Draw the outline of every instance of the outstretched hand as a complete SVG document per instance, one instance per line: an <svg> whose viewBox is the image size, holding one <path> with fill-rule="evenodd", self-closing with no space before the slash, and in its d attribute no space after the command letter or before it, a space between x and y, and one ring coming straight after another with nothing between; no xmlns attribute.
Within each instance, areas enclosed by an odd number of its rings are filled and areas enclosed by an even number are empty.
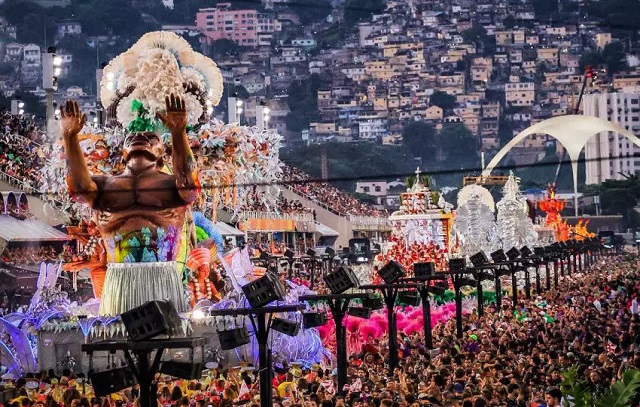
<svg viewBox="0 0 640 407"><path fill-rule="evenodd" d="M86 115L82 113L77 102L68 99L64 104L60 106L60 126L64 137L74 136L80 133L86 122Z"/></svg>
<svg viewBox="0 0 640 407"><path fill-rule="evenodd" d="M181 133L186 130L187 120L187 116L185 102L182 98L173 94L165 98L166 108L166 113L157 112L156 116L172 134Z"/></svg>

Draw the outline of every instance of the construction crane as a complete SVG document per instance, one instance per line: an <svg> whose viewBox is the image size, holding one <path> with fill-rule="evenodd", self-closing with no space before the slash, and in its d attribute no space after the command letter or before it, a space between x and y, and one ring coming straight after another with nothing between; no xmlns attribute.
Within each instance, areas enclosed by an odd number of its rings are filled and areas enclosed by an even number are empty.
<svg viewBox="0 0 640 407"><path fill-rule="evenodd" d="M598 72L590 66L585 67L585 72L578 100L574 109L573 114L577 115L579 113L581 101L582 101L587 84L590 79L592 83L597 80L598 76ZM563 152L557 167L555 174L554 181L554 185L557 185L558 180L562 164L566 156L566 149L563 148Z"/></svg>

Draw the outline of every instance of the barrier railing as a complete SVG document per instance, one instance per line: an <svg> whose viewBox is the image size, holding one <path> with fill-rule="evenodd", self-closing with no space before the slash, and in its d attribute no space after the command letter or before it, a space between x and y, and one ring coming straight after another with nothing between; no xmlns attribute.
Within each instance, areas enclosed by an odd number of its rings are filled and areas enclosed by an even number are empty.
<svg viewBox="0 0 640 407"><path fill-rule="evenodd" d="M244 211L239 213L238 217L240 221L245 221L249 219L282 219L293 220L299 222L314 222L313 215L309 213L282 213L276 212L254 211Z"/></svg>
<svg viewBox="0 0 640 407"><path fill-rule="evenodd" d="M295 187L295 185L284 184L288 189L297 194L311 201L321 207L337 215L347 218L349 217L349 215L338 210L330 206L314 197Z"/></svg>
<svg viewBox="0 0 640 407"><path fill-rule="evenodd" d="M391 224L388 218L384 217L367 216L359 215L352 215L348 218L354 227L361 227L367 229L387 229L391 227Z"/></svg>
<svg viewBox="0 0 640 407"><path fill-rule="evenodd" d="M64 210L65 206L64 203L54 198L48 197L46 199L42 199L42 195L38 189L33 187L29 184L18 178L2 171L0 171L0 180L20 189L24 192L31 195L38 195L39 198L48 203L56 209Z"/></svg>

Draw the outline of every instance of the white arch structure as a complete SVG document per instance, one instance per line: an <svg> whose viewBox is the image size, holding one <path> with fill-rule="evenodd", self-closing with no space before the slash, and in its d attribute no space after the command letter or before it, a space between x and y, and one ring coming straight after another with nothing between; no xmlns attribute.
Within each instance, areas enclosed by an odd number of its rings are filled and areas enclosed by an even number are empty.
<svg viewBox="0 0 640 407"><path fill-rule="evenodd" d="M640 146L640 139L631 132L612 122L592 116L578 115L566 115L551 118L535 124L526 129L517 135L498 152L483 171L482 176L489 176L495 167L514 146L521 142L527 137L534 134L546 134L552 136L562 144L570 157L573 175L575 216L578 216L577 193L577 183L578 159L588 140L595 135L601 132L616 132L626 137L636 145Z"/></svg>

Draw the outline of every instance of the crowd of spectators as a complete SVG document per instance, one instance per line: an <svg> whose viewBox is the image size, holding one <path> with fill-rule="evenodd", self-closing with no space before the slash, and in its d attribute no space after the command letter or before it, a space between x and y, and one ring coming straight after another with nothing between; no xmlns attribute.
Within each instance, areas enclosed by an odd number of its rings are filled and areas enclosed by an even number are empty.
<svg viewBox="0 0 640 407"><path fill-rule="evenodd" d="M307 208L298 200L289 200L281 196L277 199L275 207L270 207L264 202L268 201L264 197L264 191L260 191L257 187L253 187L247 194L246 204L240 210L245 211L276 212L286 214L294 214L313 213L312 208Z"/></svg>
<svg viewBox="0 0 640 407"><path fill-rule="evenodd" d="M41 184L41 176L40 169L44 163L44 159L41 155L43 150L38 148L44 138L44 134L30 117L22 116L15 116L4 110L0 110L0 130L4 132L0 142L0 171L12 177L12 181L19 181L26 187L39 188ZM380 216L385 214L368 204L362 202L345 192L324 182L314 181L309 175L294 167L284 166L284 182L289 188L323 206L335 213L342 215ZM305 208L300 201L281 198L277 204L277 210L282 213L309 213L311 209ZM260 211L271 210L275 208L267 208L260 197L261 191L255 190L249 193L256 196L246 201L253 202L242 209Z"/></svg>
<svg viewBox="0 0 640 407"><path fill-rule="evenodd" d="M584 274L574 274L561 279L559 286L529 300L522 297L514 304L506 299L500 312L490 305L482 318L473 312L463 318L464 335L460 340L456 337L453 319L434 328L434 350L425 349L423 336L419 333L408 336L400 335L400 366L394 371L388 371L386 338L364 342L361 352L349 355L348 383L341 393L336 387L336 370L329 366L315 364L306 368L294 363L279 362L274 364L274 406L328 407L457 406L558 407L566 403L561 387L564 372L572 367L595 396L605 393L629 369L640 369L640 274L636 261L618 260L602 262ZM241 366L227 366L208 370L199 381L175 381L164 377L158 378L158 407L259 406L257 371L246 363ZM59 379L51 372L18 381L20 396L12 406L64 407L121 406L138 405L136 389L128 389L101 400L82 393L82 381L69 372ZM30 391L26 381L37 381ZM638 406L637 398L631 405Z"/></svg>
<svg viewBox="0 0 640 407"><path fill-rule="evenodd" d="M41 175L40 170L44 164L44 159L39 154L39 144L43 141L44 133L38 129L37 125L31 118L24 116L15 116L4 110L0 110L0 131L2 131L2 137L0 137L0 172L1 172L13 178L6 181L13 182L18 181L22 183L24 187L38 188L41 181Z"/></svg>
<svg viewBox="0 0 640 407"><path fill-rule="evenodd" d="M308 198L335 213L341 215L371 216L376 217L384 215L384 212L377 209L372 206L361 201L341 190L325 182L320 182L312 179L312 177L297 168L286 165L283 168L283 180L286 186L301 195Z"/></svg>
<svg viewBox="0 0 640 407"><path fill-rule="evenodd" d="M26 265L31 264L38 264L43 261L57 261L62 259L62 255L52 246L40 245L42 246L17 247L13 247L5 249L0 256L1 260L6 263Z"/></svg>

